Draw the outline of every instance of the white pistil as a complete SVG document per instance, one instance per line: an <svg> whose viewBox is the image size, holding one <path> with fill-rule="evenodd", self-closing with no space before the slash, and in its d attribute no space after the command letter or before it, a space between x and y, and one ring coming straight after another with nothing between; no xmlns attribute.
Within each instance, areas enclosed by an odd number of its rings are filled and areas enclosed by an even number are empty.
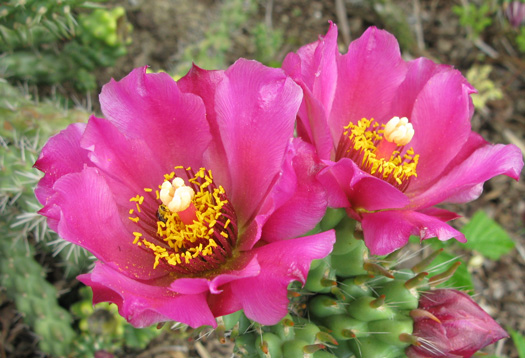
<svg viewBox="0 0 525 358"><path fill-rule="evenodd" d="M392 142L399 146L403 146L407 144L411 141L413 137L415 132L411 123L409 123L407 118L405 117L400 118L396 116L389 120L384 129L384 137L387 141Z"/></svg>
<svg viewBox="0 0 525 358"><path fill-rule="evenodd" d="M163 204L172 212L177 213L186 210L190 206L191 202L195 195L194 190L190 187L185 185L184 179L177 177L172 180L171 184L169 181L164 181L161 187L159 197Z"/></svg>

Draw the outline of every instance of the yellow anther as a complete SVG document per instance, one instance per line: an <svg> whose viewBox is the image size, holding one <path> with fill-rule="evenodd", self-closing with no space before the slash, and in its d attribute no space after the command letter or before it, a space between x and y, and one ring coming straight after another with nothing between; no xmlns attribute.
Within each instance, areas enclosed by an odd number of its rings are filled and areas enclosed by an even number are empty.
<svg viewBox="0 0 525 358"><path fill-rule="evenodd" d="M355 124L351 122L344 128L344 140L349 140L350 145L346 148L346 152L341 152L340 155L347 156L355 161L362 169L375 176L388 181L392 184L400 186L406 185L407 179L413 176L417 176L416 168L419 160L419 155L415 155L413 148L408 149L403 155L401 150L395 150L388 142L393 143L401 147L409 143L414 134L414 130L407 118L394 117L385 125L380 125L372 119L363 118Z"/></svg>
<svg viewBox="0 0 525 358"><path fill-rule="evenodd" d="M409 143L412 139L415 133L412 124L407 121L409 120L405 117L400 118L396 116L389 120L385 126L383 135L386 140L390 142L393 142L399 146L403 146Z"/></svg>
<svg viewBox="0 0 525 358"><path fill-rule="evenodd" d="M133 244L137 244L140 238L141 236L142 238L142 233L137 232L133 232L133 233L135 237L134 242L133 240Z"/></svg>
<svg viewBox="0 0 525 358"><path fill-rule="evenodd" d="M219 219L223 214L223 207L229 203L224 196L224 188L214 186L211 171L201 168L188 179L189 185L185 185L185 180L170 174L164 176L165 180L156 192L158 198L162 203L157 210L157 228L156 237L160 242L150 242L138 232L133 233L134 237L133 244L145 246L156 256L152 267L156 268L161 262L173 266L190 264L193 259L198 265L202 260L198 258L222 253L215 248L233 240L230 232L220 232L226 227L231 226L230 219L225 218ZM136 203L137 209L130 209L130 214L140 212L139 206L145 198L138 195L129 200ZM130 220L138 222L139 218L130 216ZM218 234L222 235L216 242L213 237ZM191 212L195 214L194 218L187 219ZM213 229L217 226L218 233ZM176 170L185 168L175 167ZM219 222L223 223L218 227ZM188 167L188 171L193 171Z"/></svg>

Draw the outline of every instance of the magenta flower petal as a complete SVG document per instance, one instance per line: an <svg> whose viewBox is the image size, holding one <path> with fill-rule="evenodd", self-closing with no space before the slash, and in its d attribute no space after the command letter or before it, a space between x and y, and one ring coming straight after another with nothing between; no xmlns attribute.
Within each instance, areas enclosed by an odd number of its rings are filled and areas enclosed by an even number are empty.
<svg viewBox="0 0 525 358"><path fill-rule="evenodd" d="M235 280L231 283L232 291L241 304L247 317L265 325L272 325L277 323L288 311L287 285L295 280L305 283L311 260L322 258L329 254L335 241L335 234L332 230L324 233L290 240L280 241L265 245L253 250L257 257L262 270L258 276L248 279Z"/></svg>
<svg viewBox="0 0 525 358"><path fill-rule="evenodd" d="M243 309L261 321L278 320L286 313L286 290L290 281L297 279L303 282L311 261L329 254L334 241L334 233L327 233L308 238L292 239L304 234L319 220L326 208L325 193L315 178L320 163L310 145L293 139L294 121L302 98L300 88L279 69L271 69L252 61L240 60L226 71L207 71L195 68L179 84L166 75L151 75L139 68L122 80L105 85L101 98L103 112L108 119L91 117L87 126L73 126L53 139L46 145L36 166L47 174L41 183L42 213L62 238L88 249L100 260L92 273L78 278L94 289L94 302L109 301L119 305L119 312L133 324L140 327L168 320L176 320L194 327L205 324L216 325L214 317ZM263 292L252 296L241 290L253 280L258 287L270 286L279 293L278 306L269 317L262 315L254 308ZM285 243L280 246L262 239L266 230L268 238ZM311 199L317 201L306 209Z"/></svg>
<svg viewBox="0 0 525 358"><path fill-rule="evenodd" d="M433 291L429 291L422 295L419 304L419 308L429 312L437 318L440 322L424 317L416 318L414 324L414 335L421 338L421 345L408 347L406 354L411 358L438 358L461 357L467 358L486 346L509 336L492 318L465 293L450 289L441 289Z"/></svg>
<svg viewBox="0 0 525 358"><path fill-rule="evenodd" d="M80 139L86 125L83 123L78 123L68 126L67 128L51 138L43 149L34 165L35 168L46 172L35 190L35 195L41 203L45 203L52 194L55 181L65 174L72 172L80 172L87 165L92 165L87 156L88 152L79 146Z"/></svg>
<svg viewBox="0 0 525 358"><path fill-rule="evenodd" d="M139 279L150 279L163 276L167 274L163 269L151 271L154 261L154 257L144 250L137 250L131 243L133 236L126 228L122 221L118 208L113 199L113 195L104 179L97 169L88 167L81 172L68 174L57 180L53 188L55 192L53 196L49 198L44 209L44 216L47 208L51 208L58 221L57 232L60 237L85 248L94 254L97 258L132 277Z"/></svg>
<svg viewBox="0 0 525 358"><path fill-rule="evenodd" d="M221 135L221 139L228 157L228 163L231 179L231 187L226 188L238 214L238 218L241 228L251 219L261 205L267 192L277 179L277 174L285 158L286 149L293 132L295 117L302 98L300 88L280 70L265 67L255 61L239 60L225 72L225 78L219 83L215 99L217 120Z"/></svg>
<svg viewBox="0 0 525 358"><path fill-rule="evenodd" d="M355 123L362 118L374 118L382 124L392 118L390 107L400 84L404 80L407 69L406 63L402 60L398 44L394 36L385 31L370 27L361 37L350 44L348 53L338 58L337 67L338 71L336 92L334 96L333 105L329 120L332 136L335 142L339 141L344 126L351 122Z"/></svg>
<svg viewBox="0 0 525 358"><path fill-rule="evenodd" d="M339 207L344 207L347 202L351 207L356 208L362 208L368 211L372 211L390 208L401 208L405 206L409 203L409 199L400 191L391 185L380 179L369 175L358 168L354 162L345 158L335 163L329 163L328 166L319 173L319 179L324 185L329 186L328 192L332 195L330 198L330 206ZM339 188L343 190L337 190Z"/></svg>
<svg viewBox="0 0 525 358"><path fill-rule="evenodd" d="M451 198L456 202L473 200L482 193L479 185L497 175L503 174L518 180L520 172L524 165L522 154L519 148L513 145L492 145L488 144L474 151L469 157L456 167L451 170L433 185L423 193L415 197L412 205L420 207L434 205Z"/></svg>
<svg viewBox="0 0 525 358"><path fill-rule="evenodd" d="M329 207L345 207L348 214L368 227L367 242L373 252L386 254L407 242L409 234L419 234L422 239L435 235L444 240L453 237L463 240L462 236L443 222L456 216L449 213L428 211L431 207L442 202L467 202L481 195L483 183L495 175L504 174L516 179L523 167L522 157L515 145L490 145L470 129L474 107L470 95L476 91L458 71L449 66L436 64L430 60L422 58L407 62L402 59L396 39L390 33L371 27L361 37L350 44L348 53L343 55L336 52L335 26L331 26L326 36L315 43L307 45L287 57L284 66L288 74L303 88L304 98L300 108L297 132L302 139L314 145L325 167L319 172L318 179L326 188ZM379 219L383 217L394 226L395 235L391 238L390 231ZM332 145L326 142L326 122L331 134ZM336 88L331 99L332 87L324 84L335 80ZM314 90L316 84L325 89L322 94ZM336 67L331 65L335 57Z"/></svg>
<svg viewBox="0 0 525 358"><path fill-rule="evenodd" d="M333 100L333 96L335 92L337 75L336 64L336 59L339 55L337 44L337 26L330 21L330 27L325 36L320 36L318 41L300 48L297 53L298 59L293 59L294 54L289 54L283 62L283 69L288 73L299 80L303 80L306 87L311 90L313 95L320 100L321 104L329 111Z"/></svg>
<svg viewBox="0 0 525 358"><path fill-rule="evenodd" d="M158 162L150 160L155 157L146 143L142 139L126 138L109 120L91 117L85 130L80 145L88 150L88 157L100 170L104 171L106 180L119 207L125 208L129 202L129 199L140 193L148 196L143 188L156 187L163 178L164 174L171 171L173 167L161 168ZM124 217L128 216L127 210L125 210ZM149 196L155 198L153 191Z"/></svg>
<svg viewBox="0 0 525 358"><path fill-rule="evenodd" d="M304 101L299 110L299 117L298 130L303 132L316 147L321 159L329 159L330 153L333 148L326 114L330 112L335 91L337 75L336 70L336 58L339 54L337 47L337 27L331 22L330 27L326 35L314 43L301 47L297 54L289 53L283 62L282 68L298 83L307 94ZM323 120L310 121L309 118L319 118L324 116Z"/></svg>
<svg viewBox="0 0 525 358"><path fill-rule="evenodd" d="M280 187L283 181L283 191L275 191L276 195L273 195L273 201L277 202L287 197L286 189L291 189L292 196L280 206L275 211L263 227L262 239L269 242L294 238L312 229L320 221L324 214L327 206L326 196L320 182L315 178L316 168L321 165L315 155L313 147L296 138L290 152L289 159L295 171L294 175L283 175L278 183L275 187ZM295 179L291 184L289 179Z"/></svg>
<svg viewBox="0 0 525 358"><path fill-rule="evenodd" d="M167 73L151 74L146 74L146 67L133 70L128 76L117 82L113 80L102 88L100 99L102 113L130 138L139 138L143 140L150 146L151 150L161 167L168 168L178 165L198 167L203 153L211 141L208 124L205 117L205 108L201 98L189 93L181 93L175 81Z"/></svg>
<svg viewBox="0 0 525 358"><path fill-rule="evenodd" d="M106 302L115 303L119 308L119 313L136 327L146 327L158 322L172 320L184 322L194 328L204 325L216 326L216 321L207 304L205 294L176 294L165 287L132 279L105 264L98 262L92 273L78 276L79 280L93 289L93 303Z"/></svg>
<svg viewBox="0 0 525 358"><path fill-rule="evenodd" d="M462 217L456 213L443 209L434 207L430 207L428 208L417 210L421 213L438 218L439 219L444 222L456 219L460 217Z"/></svg>
<svg viewBox="0 0 525 358"><path fill-rule="evenodd" d="M418 176L410 184L410 190L416 190L421 187L427 187L444 169L468 140L470 133L470 104L471 100L469 96L474 90L464 84L464 79L457 70L441 71L430 78L416 99L410 117L416 134L410 144L420 156L417 172Z"/></svg>
<svg viewBox="0 0 525 358"><path fill-rule="evenodd" d="M392 210L380 212L363 214L362 225L366 245L373 255L385 255L405 245L408 241L409 235L414 235L418 236L423 240L436 237L443 241L451 238L455 238L459 241L466 242L464 235L439 219L435 217L414 211L404 211Z"/></svg>
<svg viewBox="0 0 525 358"><path fill-rule="evenodd" d="M170 284L169 289L174 292L186 294L194 294L204 292L209 292L213 294L218 294L222 292L225 285L233 281L240 279L252 277L256 276L260 274L261 269L256 257L252 257L246 265L239 270L226 270L222 272L217 276L211 279L203 278L181 278L174 281Z"/></svg>
<svg viewBox="0 0 525 358"><path fill-rule="evenodd" d="M195 65L193 65L189 72L177 82L180 89L183 93L192 93L206 99L204 103L206 110L206 117L210 127L210 131L213 138L220 138L220 129L217 120L217 115L215 107L215 99L217 86L225 77L224 71L218 70L210 71L204 70ZM210 144L210 149L204 154L208 157L206 161L213 164L215 175L220 178L221 182L224 187L231 187L231 181L230 174L228 170L227 158L222 140L213 140Z"/></svg>

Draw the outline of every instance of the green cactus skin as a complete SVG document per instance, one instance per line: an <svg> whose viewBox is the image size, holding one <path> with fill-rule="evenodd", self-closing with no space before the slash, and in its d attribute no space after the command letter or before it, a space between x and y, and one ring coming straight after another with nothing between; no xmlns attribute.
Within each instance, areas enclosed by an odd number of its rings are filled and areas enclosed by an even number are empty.
<svg viewBox="0 0 525 358"><path fill-rule="evenodd" d="M80 91L96 90L97 83L92 72L94 68L113 66L118 58L126 54L126 46L130 41L131 25L125 21L125 11L123 7L93 9L93 4L85 0L14 0L0 6L0 51L9 54L0 58L0 67L4 69L8 78L38 84L55 84L67 82L74 78L73 84Z"/></svg>
<svg viewBox="0 0 525 358"><path fill-rule="evenodd" d="M343 305L332 297L327 295L315 295L309 302L310 309L317 317L321 318L330 316L338 314L342 314L346 313L345 305Z"/></svg>
<svg viewBox="0 0 525 358"><path fill-rule="evenodd" d="M270 332L265 332L256 339L255 343L257 352L260 358L283 358L283 353L281 349L282 341L278 336Z"/></svg>
<svg viewBox="0 0 525 358"><path fill-rule="evenodd" d="M410 344L410 340L400 339L400 335L409 336L413 333L413 321L409 313L418 307L420 291L429 289L427 273L421 271L437 254L433 254L411 269L395 270L394 255L384 258L370 257L363 241L353 236L355 224L351 219L339 217L340 211L329 211L320 226L326 228L335 227L337 239L332 254L321 260L317 260L312 264L307 281L303 289L295 285L290 286L290 290L297 294L291 296L290 314L277 325L269 327L256 325L257 328L240 335L241 341L236 342L238 356L246 358L273 358L277 357L294 358L399 358L406 357L404 351ZM246 342L255 342L255 351L247 349Z"/></svg>
<svg viewBox="0 0 525 358"><path fill-rule="evenodd" d="M318 260L315 268L310 270L305 286L308 291L322 293L329 293L331 287L324 282L330 280L334 281L335 277L335 271L331 269L329 257L322 260Z"/></svg>
<svg viewBox="0 0 525 358"><path fill-rule="evenodd" d="M320 328L315 324L311 322L304 320L306 321L296 323L294 327L295 334L295 338L304 341L308 344L314 344L316 337L316 333L320 332Z"/></svg>
<svg viewBox="0 0 525 358"><path fill-rule="evenodd" d="M304 341L296 339L292 340L284 341L281 347L282 352L282 356L286 358L303 358L304 356L304 347L308 345L308 343Z"/></svg>
<svg viewBox="0 0 525 358"><path fill-rule="evenodd" d="M341 222L342 219L346 217L346 213L344 209L339 209L327 208L326 212L322 220L321 220L320 224L322 231L330 230L331 229L335 228L338 223Z"/></svg>
<svg viewBox="0 0 525 358"><path fill-rule="evenodd" d="M40 338L39 347L41 351L57 357L63 357L71 352L71 345L76 336L75 331L71 328L72 319L70 314L57 303L58 294L54 286L45 280L45 269L33 259L31 247L27 248L22 240L11 241L4 239L9 237L6 229L1 229L0 234L3 240L0 240L0 285L6 288L6 294L15 302L17 309L24 317L25 322L29 325Z"/></svg>

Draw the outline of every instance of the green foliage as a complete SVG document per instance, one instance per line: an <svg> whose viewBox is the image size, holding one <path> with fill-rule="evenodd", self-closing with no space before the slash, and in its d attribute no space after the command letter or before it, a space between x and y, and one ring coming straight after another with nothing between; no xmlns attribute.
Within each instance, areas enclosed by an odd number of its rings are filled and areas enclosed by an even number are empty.
<svg viewBox="0 0 525 358"><path fill-rule="evenodd" d="M503 255L508 253L513 249L515 245L511 238L500 225L488 217L486 213L480 210L475 213L469 222L461 230L467 239L467 243L460 243L454 240L445 241L445 242L434 239L426 240L425 243L430 244L434 249L460 247L470 251L474 251L491 260L497 260ZM438 266L441 264L449 263L456 260L462 263L451 278L447 282L446 286L464 290L473 295L474 289L471 275L468 269L468 265L461 259L452 255L448 252L444 252L434 261L436 265L435 273L442 273L447 266ZM411 241L416 242L420 240L412 236Z"/></svg>
<svg viewBox="0 0 525 358"><path fill-rule="evenodd" d="M480 7L473 3L469 3L465 6L454 6L452 9L455 14L459 16L460 24L465 27L471 31L471 35L474 39L479 37L486 28L492 24L492 20L493 10L492 12L488 3L483 3Z"/></svg>
<svg viewBox="0 0 525 358"><path fill-rule="evenodd" d="M518 34L516 37L516 41L518 48L520 52L525 53L525 26L521 26Z"/></svg>
<svg viewBox="0 0 525 358"><path fill-rule="evenodd" d="M268 28L264 23L257 23L250 32L253 38L256 50L255 53L255 59L269 66L275 67L279 67L281 63L275 60L277 56L277 54L283 43L283 36L282 31Z"/></svg>
<svg viewBox="0 0 525 358"><path fill-rule="evenodd" d="M508 329L509 334L510 334L515 345L518 351L519 357L520 358L525 358L525 338L523 335L516 331L511 329Z"/></svg>
<svg viewBox="0 0 525 358"><path fill-rule="evenodd" d="M468 223L461 229L467 239L467 243L460 243L457 245L470 250L475 251L492 260L499 260L501 256L508 253L513 249L515 245L513 241L503 228L490 218L489 218L485 212L480 210L475 213Z"/></svg>
<svg viewBox="0 0 525 358"><path fill-rule="evenodd" d="M130 325L124 318L119 315L117 306L106 303L100 303L94 306L92 303L92 290L88 287L84 287L80 289L81 299L71 307L71 311L75 317L79 320L78 325L80 332L73 345L73 350L78 358L86 358L95 356L96 351L103 350L110 353L114 353L126 347L131 348L144 349L148 343L162 332L153 326L148 328L138 329Z"/></svg>
<svg viewBox="0 0 525 358"><path fill-rule="evenodd" d="M237 33L255 11L255 1L233 0L226 0L221 2L219 14L217 19L211 23L202 40L192 45L186 47L179 64L175 69L175 77L179 77L185 74L190 68L192 63L196 63L201 67L205 69L217 69L227 67L226 55L232 46L232 34Z"/></svg>
<svg viewBox="0 0 525 358"><path fill-rule="evenodd" d="M477 94L472 94L471 96L474 105L476 109L481 110L485 108L487 101L503 98L503 93L489 77L492 70L492 66L487 64L488 65L475 65L470 68L467 73L466 76L468 80L478 92Z"/></svg>
<svg viewBox="0 0 525 358"><path fill-rule="evenodd" d="M474 294L474 285L472 280L472 276L468 269L468 265L459 257L448 252L442 252L433 262L432 274L440 274L446 271L450 264L454 262L461 262L461 264L454 273L447 281L440 284L439 287L445 288L452 288L465 291L470 294ZM435 240L436 245L433 246L437 247L441 245L437 244L438 240Z"/></svg>
<svg viewBox="0 0 525 358"><path fill-rule="evenodd" d="M85 0L41 1L18 1L10 1L0 9L0 34L3 40L0 44L0 49L7 53L0 58L0 67L5 68L6 77L13 80L21 80L33 83L57 84L73 80L75 87L83 92L96 89L95 78L92 73L95 68L112 66L118 58L126 53L126 44L130 43L129 33L132 27L125 19L125 12L121 6L109 10L100 8L93 10L93 4Z"/></svg>
<svg viewBox="0 0 525 358"><path fill-rule="evenodd" d="M416 40L410 25L407 19L406 13L397 5L391 0L373 0L373 9L385 25L385 29L386 29L394 34L400 45L403 50L410 50L415 46Z"/></svg>

